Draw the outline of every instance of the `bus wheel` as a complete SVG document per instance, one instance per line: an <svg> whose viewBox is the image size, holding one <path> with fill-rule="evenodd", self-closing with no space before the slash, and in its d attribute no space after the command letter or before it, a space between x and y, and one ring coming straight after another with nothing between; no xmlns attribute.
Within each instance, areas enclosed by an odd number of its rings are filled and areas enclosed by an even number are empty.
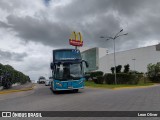
<svg viewBox="0 0 160 120"><path fill-rule="evenodd" d="M58 91L54 91L53 89L53 92L54 94L58 94Z"/></svg>
<svg viewBox="0 0 160 120"><path fill-rule="evenodd" d="M58 94L58 91L52 90L54 89L50 88L51 90L54 94Z"/></svg>
<svg viewBox="0 0 160 120"><path fill-rule="evenodd" d="M73 91L74 93L78 93L79 89L74 89Z"/></svg>

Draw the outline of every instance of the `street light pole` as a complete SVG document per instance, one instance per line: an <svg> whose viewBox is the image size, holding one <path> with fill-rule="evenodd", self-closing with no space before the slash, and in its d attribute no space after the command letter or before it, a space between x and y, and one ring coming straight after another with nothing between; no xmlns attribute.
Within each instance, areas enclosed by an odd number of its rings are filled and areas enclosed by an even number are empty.
<svg viewBox="0 0 160 120"><path fill-rule="evenodd" d="M114 45L114 66L115 78L115 84L117 84L117 80L116 77L117 79L116 74L116 56L115 52L116 54L115 47L115 39L113 39Z"/></svg>
<svg viewBox="0 0 160 120"><path fill-rule="evenodd" d="M137 59L133 58L135 59L132 59L134 63L134 73L135 71L135 60Z"/></svg>
<svg viewBox="0 0 160 120"><path fill-rule="evenodd" d="M124 29L120 30L114 37L107 37L109 36L105 37L101 36L100 38L108 38L105 40L109 40L112 39L113 41L113 43L114 47L113 45L114 49L114 66L115 80L115 84L117 84L117 77L116 73L117 75L116 70L116 49L115 42L116 38L117 38L124 35L128 35L128 33L122 34L119 35L119 32L120 34L123 30Z"/></svg>

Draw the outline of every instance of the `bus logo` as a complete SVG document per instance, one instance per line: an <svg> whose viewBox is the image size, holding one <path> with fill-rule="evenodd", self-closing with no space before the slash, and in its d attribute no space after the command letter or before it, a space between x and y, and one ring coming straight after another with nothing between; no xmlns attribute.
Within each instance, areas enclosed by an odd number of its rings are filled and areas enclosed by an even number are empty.
<svg viewBox="0 0 160 120"><path fill-rule="evenodd" d="M83 46L83 42L81 33L80 32L76 33L77 32L73 31L70 37L69 41L70 45L75 46L79 46L79 47Z"/></svg>

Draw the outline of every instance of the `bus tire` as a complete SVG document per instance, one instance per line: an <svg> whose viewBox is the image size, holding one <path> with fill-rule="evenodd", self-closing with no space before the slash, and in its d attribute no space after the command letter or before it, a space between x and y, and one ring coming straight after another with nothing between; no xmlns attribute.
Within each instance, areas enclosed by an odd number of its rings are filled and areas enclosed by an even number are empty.
<svg viewBox="0 0 160 120"><path fill-rule="evenodd" d="M57 91L53 90L52 86L51 88L50 86L51 91L55 94L57 94Z"/></svg>
<svg viewBox="0 0 160 120"><path fill-rule="evenodd" d="M53 92L54 94L58 94L58 91L54 91L53 89Z"/></svg>
<svg viewBox="0 0 160 120"><path fill-rule="evenodd" d="M78 93L79 89L74 89L73 91L74 93Z"/></svg>

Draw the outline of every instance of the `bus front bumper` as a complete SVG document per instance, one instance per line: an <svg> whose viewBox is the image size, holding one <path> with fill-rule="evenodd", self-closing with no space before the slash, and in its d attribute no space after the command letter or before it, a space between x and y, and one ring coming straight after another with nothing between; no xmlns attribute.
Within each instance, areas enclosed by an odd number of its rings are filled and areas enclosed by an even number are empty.
<svg viewBox="0 0 160 120"><path fill-rule="evenodd" d="M71 88L65 89L61 88L63 89L58 88L54 89L54 91L58 91L69 90L80 89L84 89L84 87L80 87L78 88Z"/></svg>

